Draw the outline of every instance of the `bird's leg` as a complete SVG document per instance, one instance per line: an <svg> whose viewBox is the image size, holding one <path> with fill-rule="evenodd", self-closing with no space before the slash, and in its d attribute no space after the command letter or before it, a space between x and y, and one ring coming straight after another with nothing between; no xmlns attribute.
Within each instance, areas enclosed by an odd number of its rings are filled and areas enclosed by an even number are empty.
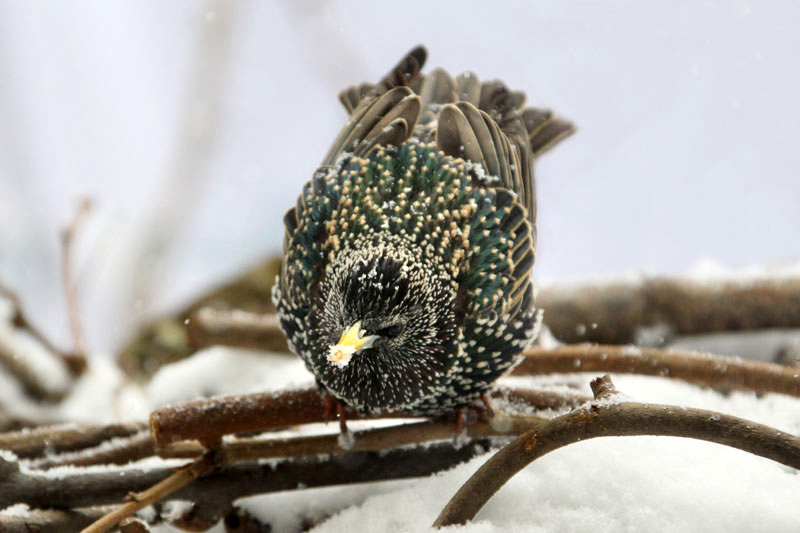
<svg viewBox="0 0 800 533"><path fill-rule="evenodd" d="M480 395L482 407L470 406L459 408L457 412L456 419L455 438L458 439L463 433L467 423L469 414L472 414L473 420L479 410L484 412L486 417L494 417L495 412L490 399L488 393L484 393Z"/></svg>
<svg viewBox="0 0 800 533"><path fill-rule="evenodd" d="M338 401L337 400L336 405L337 413L339 421L340 428L340 432L344 435L348 433L348 430L346 422L346 415L343 403Z"/></svg>
<svg viewBox="0 0 800 533"><path fill-rule="evenodd" d="M346 413L344 408L344 404L331 395L325 396L325 405L323 419L325 422L329 422L335 417L339 419L340 430L342 434L346 434L348 430L346 423ZM335 415L333 414L335 409Z"/></svg>
<svg viewBox="0 0 800 533"><path fill-rule="evenodd" d="M460 435L464 432L466 422L467 412L468 407L463 407L458 409L456 418L455 437L453 438L458 439Z"/></svg>
<svg viewBox="0 0 800 533"><path fill-rule="evenodd" d="M490 399L488 393L483 393L480 397L483 404L486 416L490 417L494 417L495 412Z"/></svg>
<svg viewBox="0 0 800 533"><path fill-rule="evenodd" d="M324 422L329 422L333 418L334 414L334 410L336 403L336 401L334 397L328 394L325 398L325 405L324 409L323 418Z"/></svg>

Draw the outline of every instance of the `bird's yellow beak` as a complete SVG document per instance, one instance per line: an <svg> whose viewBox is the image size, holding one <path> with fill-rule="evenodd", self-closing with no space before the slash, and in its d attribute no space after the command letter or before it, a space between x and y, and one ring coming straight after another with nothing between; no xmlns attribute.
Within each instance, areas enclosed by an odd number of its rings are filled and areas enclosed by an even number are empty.
<svg viewBox="0 0 800 533"><path fill-rule="evenodd" d="M361 330L361 321L359 320L347 329L341 337L338 344L330 346L328 357L329 362L336 366L342 368L347 365L354 354L359 350L371 347L378 336L374 335L364 336L365 332Z"/></svg>

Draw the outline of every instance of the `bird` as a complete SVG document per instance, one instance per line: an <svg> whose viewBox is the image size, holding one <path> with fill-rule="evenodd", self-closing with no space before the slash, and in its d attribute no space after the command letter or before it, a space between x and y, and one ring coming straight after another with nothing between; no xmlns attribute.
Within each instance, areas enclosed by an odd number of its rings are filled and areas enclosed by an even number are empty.
<svg viewBox="0 0 800 533"><path fill-rule="evenodd" d="M536 308L531 277L536 247L536 198L532 162L575 130L572 124L545 109L524 107L525 94L509 90L501 81L482 82L470 71L454 77L441 69L422 74L428 51L417 45L377 84L366 83L346 89L338 95L350 118L284 218L285 229L281 267L271 295L291 350L303 360L326 400L326 418L335 405L345 432L345 407L363 415L390 412L419 416L438 416L457 412L459 427L463 425L465 410L482 399L489 409L487 391L521 359L521 352L535 340L541 325L542 311Z"/></svg>

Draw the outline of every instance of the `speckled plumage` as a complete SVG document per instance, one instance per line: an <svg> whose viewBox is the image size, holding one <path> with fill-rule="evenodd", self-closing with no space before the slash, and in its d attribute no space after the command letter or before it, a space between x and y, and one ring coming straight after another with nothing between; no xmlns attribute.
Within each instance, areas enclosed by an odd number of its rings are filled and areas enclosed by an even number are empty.
<svg viewBox="0 0 800 533"><path fill-rule="evenodd" d="M481 84L473 74L462 74L456 81L440 69L428 76L419 75L426 52L419 47L406 56L390 74L375 86L367 84L344 91L340 98L352 116L314 176L303 189L296 206L286 214L285 257L272 295L291 346L314 374L321 389L358 411L398 411L422 414L438 414L468 405L514 364L521 350L535 338L541 318L534 305L530 274L535 258L535 193L532 178L533 157L571 132L571 125L542 110L521 110L522 94L509 92L499 81ZM347 366L334 366L327 358L330 348L356 320L377 341L354 356Z"/></svg>

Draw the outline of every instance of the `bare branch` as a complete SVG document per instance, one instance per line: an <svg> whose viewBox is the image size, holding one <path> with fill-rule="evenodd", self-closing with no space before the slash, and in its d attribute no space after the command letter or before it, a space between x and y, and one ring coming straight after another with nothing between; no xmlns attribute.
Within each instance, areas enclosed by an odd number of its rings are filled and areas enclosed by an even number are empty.
<svg viewBox="0 0 800 533"><path fill-rule="evenodd" d="M309 389L220 397L187 402L155 410L150 414L150 427L157 447L161 447L172 442L189 439L195 439L205 443L214 442L225 435L322 421L323 407L322 399L315 388Z"/></svg>
<svg viewBox="0 0 800 533"><path fill-rule="evenodd" d="M204 306L192 314L189 318L187 324L190 344L196 348L219 345L258 349L281 353L289 353L288 347L285 335L280 328L278 318L275 313L264 314L250 312L242 310L222 310Z"/></svg>
<svg viewBox="0 0 800 533"><path fill-rule="evenodd" d="M571 288L557 287L543 288L537 297L537 305L546 310L545 321L555 336L566 343L591 342L610 344L628 344L637 342L637 334L642 327L665 326L669 332L679 335L774 328L800 328L800 279L754 279L745 281L721 283L697 283L680 279L655 278L645 280L638 284L617 283L602 286L586 285Z"/></svg>
<svg viewBox="0 0 800 533"><path fill-rule="evenodd" d="M597 437L651 435L684 437L709 441L733 447L796 468L800 468L800 438L751 421L711 411L672 406L629 402L615 403L616 391L607 375L593 384L597 401L534 427L514 440L491 458L467 481L445 507L435 522L434 527L462 524L473 519L484 505L508 480L534 460L569 444Z"/></svg>
<svg viewBox="0 0 800 533"><path fill-rule="evenodd" d="M30 458L42 456L45 452L52 453L60 453L74 451L98 445L107 440L117 437L128 437L148 427L146 424L113 424L104 426L68 424L49 426L30 429L26 429L5 433L0 433L0 449L11 451L20 458Z"/></svg>
<svg viewBox="0 0 800 533"><path fill-rule="evenodd" d="M800 370L779 365L689 351L678 351L621 346L579 344L549 349L534 347L525 351L525 360L513 370L515 375L536 375L554 373L595 372L628 373L651 375L680 379L692 383L720 388L729 388L778 393L800 397Z"/></svg>
<svg viewBox="0 0 800 533"><path fill-rule="evenodd" d="M83 197L80 201L72 220L62 233L61 238L61 252L62 274L67 310L73 342L74 353L69 355L67 359L68 364L75 374L79 374L85 371L87 365L85 357L87 352L85 338L82 330L78 287L73 268L73 244L92 206L91 200Z"/></svg>
<svg viewBox="0 0 800 533"><path fill-rule="evenodd" d="M150 418L150 425L156 447L161 448L179 440L198 440L202 442L214 442L225 435L272 429L308 423L323 422L324 408L323 401L315 388L307 389L220 397L186 402L152 411ZM584 397L557 392L514 389L501 389L495 392L496 398L522 402L533 408L555 408L568 406L585 401ZM371 418L381 418L373 416L364 416L348 410L348 419ZM384 413L381 417L409 418L407 414Z"/></svg>

